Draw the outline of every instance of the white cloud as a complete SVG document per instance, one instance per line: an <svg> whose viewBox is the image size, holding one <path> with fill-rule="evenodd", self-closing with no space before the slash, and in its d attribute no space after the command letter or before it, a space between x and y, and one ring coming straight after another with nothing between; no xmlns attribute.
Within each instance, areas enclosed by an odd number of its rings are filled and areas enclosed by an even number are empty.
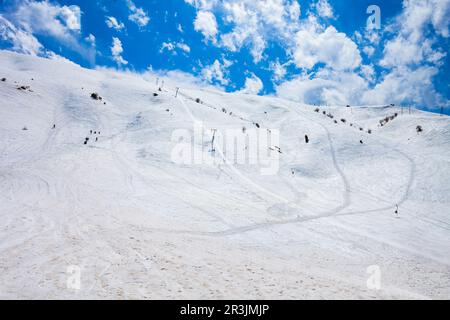
<svg viewBox="0 0 450 320"><path fill-rule="evenodd" d="M50 35L62 40L66 40L72 37L71 32L79 32L81 29L81 9L77 6L61 6L55 5L47 1L37 2L24 1L17 9L15 13L15 19L22 27L31 32L36 33Z"/></svg>
<svg viewBox="0 0 450 320"><path fill-rule="evenodd" d="M209 10L213 9L214 6L218 5L219 1L217 0L185 0L185 2L191 5L196 7L198 9Z"/></svg>
<svg viewBox="0 0 450 320"><path fill-rule="evenodd" d="M187 44L183 43L164 42L161 47L160 52L162 53L166 50L170 52L173 52L173 54L176 54L176 49L179 49L186 53L190 53L191 49Z"/></svg>
<svg viewBox="0 0 450 320"><path fill-rule="evenodd" d="M120 31L124 29L125 27L125 25L121 22L119 22L116 18L112 16L108 16L105 21L108 27L117 30L115 31Z"/></svg>
<svg viewBox="0 0 450 320"><path fill-rule="evenodd" d="M450 37L449 28L450 4L450 0L440 0L438 1L433 1L434 9L432 13L432 17L431 18L433 26L437 33L446 38Z"/></svg>
<svg viewBox="0 0 450 320"><path fill-rule="evenodd" d="M135 23L140 27L144 27L150 22L150 18L149 18L147 13L141 8L136 7L136 6L133 1L129 0L127 0L127 5L130 12L129 16L129 20Z"/></svg>
<svg viewBox="0 0 450 320"><path fill-rule="evenodd" d="M435 64L439 64L446 54L441 50L434 47L437 41L435 37L427 35L428 28L432 28L436 34L445 37L449 37L449 28L450 20L445 18L450 14L450 0L429 0L425 1L417 0L404 1L404 8L402 13L388 29L399 30L398 34L391 40L385 44L384 52L384 56L380 64L386 67L407 66L418 65L424 62L429 62Z"/></svg>
<svg viewBox="0 0 450 320"><path fill-rule="evenodd" d="M206 12L213 14L212 12L218 12L224 23L232 29L228 32L220 35L216 27L217 23L211 24L210 28L205 27L200 29L211 30L207 35L209 38L219 36L218 41L214 42L218 46L223 47L231 51L239 51L244 46L249 47L255 63L259 63L263 59L267 44L270 39L274 39L281 40L282 44L287 46L292 42L293 36L300 26L300 20L301 10L300 6L296 0L262 0L258 1L250 0L230 0L226 1L208 0L201 0L197 1L189 0L185 0L188 4L195 5L199 13ZM194 23L198 24L197 19Z"/></svg>
<svg viewBox="0 0 450 320"><path fill-rule="evenodd" d="M30 33L24 30L21 30L14 26L10 21L5 18L0 14L0 38L5 41L11 43L12 47L12 50L22 53L37 56L43 53L43 47L41 43Z"/></svg>
<svg viewBox="0 0 450 320"><path fill-rule="evenodd" d="M312 69L317 63L323 63L332 68L338 70L352 70L358 67L361 63L361 57L357 45L343 33L339 33L333 26L329 26L325 31L317 30L315 27L311 26L299 31L296 36L296 47L294 50L294 56L295 64L300 68Z"/></svg>
<svg viewBox="0 0 450 320"><path fill-rule="evenodd" d="M177 43L177 47L183 51L187 53L190 53L191 49L187 44L183 43Z"/></svg>
<svg viewBox="0 0 450 320"><path fill-rule="evenodd" d="M82 13L79 7L74 5L68 6L61 6L48 1L30 1L26 0L21 2L15 7L13 11L3 14L17 30L16 35L21 37L24 44L26 34L29 41L33 41L36 47L36 41L31 40L31 36L45 36L53 38L68 48L79 53L90 62L94 64L95 55L95 51L92 45L87 46L84 38L81 37L81 17Z"/></svg>
<svg viewBox="0 0 450 320"><path fill-rule="evenodd" d="M273 80L278 81L283 80L287 73L286 66L286 65L281 64L278 59L275 61L270 63L269 69L273 72Z"/></svg>
<svg viewBox="0 0 450 320"><path fill-rule="evenodd" d="M383 56L379 64L387 70L383 78L371 89L364 93L362 103L377 103L389 101L398 104L405 103L433 109L441 105L448 105L449 101L436 91L433 82L434 77L438 74L448 50L441 48L438 36L448 38L450 21L447 17L450 13L450 0L429 0L425 1L417 0L404 0L403 5L403 11L392 23L386 26L386 31L393 34L393 38L384 43Z"/></svg>
<svg viewBox="0 0 450 320"><path fill-rule="evenodd" d="M388 103L405 104L411 104L423 107L435 107L446 103L440 94L436 92L432 83L432 78L438 73L438 69L434 67L423 66L413 70L403 67L397 68L385 76L383 80L372 89L367 91L363 94L361 102L365 104L383 104Z"/></svg>
<svg viewBox="0 0 450 320"><path fill-rule="evenodd" d="M333 18L334 16L333 9L332 7L327 0L320 0L316 3L314 4L314 8L316 9L319 16L326 18Z"/></svg>
<svg viewBox="0 0 450 320"><path fill-rule="evenodd" d="M208 66L204 68L203 69L201 73L202 76L206 81L210 83L217 82L221 84L222 85L227 85L229 84L229 80L227 78L227 73L228 73L226 69L230 66L231 66L232 62L228 60L224 59L223 58L223 63L221 63L217 60L215 60L213 64Z"/></svg>
<svg viewBox="0 0 450 320"><path fill-rule="evenodd" d="M255 64L264 60L266 47L270 41L275 41L285 49L287 55L302 73L277 86L277 93L281 96L288 97L302 102L335 104L390 103L419 103L423 106L432 106L432 103L448 103L433 89L433 79L438 69L442 65L448 50L440 48L440 42L432 34L445 38L449 37L450 0L404 0L402 12L394 22L384 25L382 30L362 30L363 34L355 32L354 41L344 33L340 32L333 26L325 24L324 19L335 19L336 15L329 0L314 0L305 18L301 19L302 9L295 0L230 0L226 1L212 0L184 0L197 8L197 12L212 12L226 26L224 34L215 27L208 37L216 39L215 45L236 52L245 47L249 48ZM286 78L286 67L277 60L268 67L273 73L273 81L278 82ZM422 80L425 90L404 90L402 85L409 85L415 89ZM362 63L361 52L371 59L371 64L367 65ZM408 91L406 95L396 90ZM378 58L378 53L383 53L382 58ZM391 40L384 43L386 36ZM413 79L407 78L410 72Z"/></svg>
<svg viewBox="0 0 450 320"><path fill-rule="evenodd" d="M288 10L290 19L293 21L299 20L301 15L301 8L298 2L297 1L293 1L291 5L288 5Z"/></svg>
<svg viewBox="0 0 450 320"><path fill-rule="evenodd" d="M250 77L246 78L244 88L237 92L240 92L238 93L251 94L259 94L263 89L263 84L262 80L252 73Z"/></svg>
<svg viewBox="0 0 450 320"><path fill-rule="evenodd" d="M45 49L43 45L39 42L37 38L27 31L17 27L4 17L0 13L0 39L11 45L10 49L13 51L34 56L38 56L43 57L54 60L63 61L67 63L76 64L71 61L57 54L52 51ZM95 38L92 34L88 38L92 40L92 37L95 46Z"/></svg>
<svg viewBox="0 0 450 320"><path fill-rule="evenodd" d="M199 11L194 22L194 26L195 30L202 33L205 38L214 42L216 41L215 38L218 31L217 22L215 17L214 14L208 11Z"/></svg>
<svg viewBox="0 0 450 320"><path fill-rule="evenodd" d="M73 30L80 31L81 29L81 12L80 7L76 6L77 5L74 5L70 6L62 6L60 10L60 14L68 29Z"/></svg>
<svg viewBox="0 0 450 320"><path fill-rule="evenodd" d="M93 46L97 45L96 44L96 37L92 34L90 34L85 38L86 42L90 43Z"/></svg>
<svg viewBox="0 0 450 320"><path fill-rule="evenodd" d="M128 63L122 56L123 50L122 43L119 38L113 37L113 41L111 49L111 52L113 60L120 66L123 65L127 65Z"/></svg>
<svg viewBox="0 0 450 320"><path fill-rule="evenodd" d="M278 96L303 103L310 104L344 105L351 104L356 104L361 100L361 95L367 88L367 82L360 76L354 73L348 72L344 72L328 69L323 69L313 76L305 74L298 76L292 80L283 83L276 87L276 91Z"/></svg>
<svg viewBox="0 0 450 320"><path fill-rule="evenodd" d="M413 63L418 63L422 61L423 57L422 46L417 43L412 42L407 40L402 37L397 37L391 41L387 42L384 49L384 57L380 64L387 67L393 67L401 65L407 65Z"/></svg>
<svg viewBox="0 0 450 320"><path fill-rule="evenodd" d="M373 56L373 55L375 52L375 48L371 46L366 46L363 48L363 52L369 57Z"/></svg>
<svg viewBox="0 0 450 320"><path fill-rule="evenodd" d="M376 74L373 66L371 65L365 65L361 66L361 74L367 81L372 82L375 80L375 76Z"/></svg>
<svg viewBox="0 0 450 320"><path fill-rule="evenodd" d="M163 50L174 51L175 49L175 45L172 43L170 43L164 42L161 47L160 51L161 53L165 51Z"/></svg>

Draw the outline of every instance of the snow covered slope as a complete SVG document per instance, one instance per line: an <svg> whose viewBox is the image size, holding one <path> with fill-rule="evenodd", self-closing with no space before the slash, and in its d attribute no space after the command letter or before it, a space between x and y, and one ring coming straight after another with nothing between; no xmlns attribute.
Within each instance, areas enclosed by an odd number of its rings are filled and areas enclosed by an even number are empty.
<svg viewBox="0 0 450 320"><path fill-rule="evenodd" d="M307 106L276 98L224 93L210 89L196 88L166 79L164 89L157 92L156 78L102 70L88 70L64 61L53 61L0 51L0 92L0 298L119 298L123 299L208 298L336 299L411 298L450 299L450 118L418 111L401 110L395 107L319 107ZM218 143L214 154L209 139L213 130L228 129L246 131L280 130L279 169L274 175L262 175L260 167L250 164L233 164ZM182 128L193 133L196 121L203 121L207 140L196 140L194 147L217 160L215 164L180 164L173 160L173 133ZM96 91L103 100L93 100L90 95ZM391 116L392 120L380 127L380 120ZM419 124L424 132L415 132ZM174 97L177 85L181 91Z"/></svg>

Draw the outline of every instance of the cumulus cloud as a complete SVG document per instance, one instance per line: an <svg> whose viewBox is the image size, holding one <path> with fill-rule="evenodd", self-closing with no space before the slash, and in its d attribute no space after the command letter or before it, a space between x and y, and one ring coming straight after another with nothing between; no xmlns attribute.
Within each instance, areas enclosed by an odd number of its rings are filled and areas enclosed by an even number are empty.
<svg viewBox="0 0 450 320"><path fill-rule="evenodd" d="M269 68L273 73L273 80L278 82L279 81L283 80L287 73L286 66L286 64L281 64L278 59L275 61L271 62Z"/></svg>
<svg viewBox="0 0 450 320"><path fill-rule="evenodd" d="M214 61L214 63L202 69L201 74L203 79L210 83L218 82L222 85L228 85L230 80L226 77L228 73L227 68L232 65L232 62L228 60L224 59L223 58L223 63L222 63L217 60Z"/></svg>
<svg viewBox="0 0 450 320"><path fill-rule="evenodd" d="M189 0L184 0L188 3L196 6L198 13L194 25L198 31L203 32L209 30L205 36L210 38L219 36L215 44L219 46L235 52L240 50L244 47L249 47L255 63L259 63L263 58L269 40L274 39L282 40L283 43L289 44L295 33L299 28L300 24L301 7L296 0L265 0L261 1L245 0L231 0L227 1L207 0L201 0L197 1ZM217 22L212 23L212 16L215 12L220 13L223 23L231 30L219 35L219 30L217 30ZM204 27L200 27L198 19L200 13L206 21L206 15L209 15L209 23L203 23Z"/></svg>
<svg viewBox="0 0 450 320"><path fill-rule="evenodd" d="M358 67L361 63L361 57L357 45L343 33L338 32L333 26L330 26L322 32L314 27L309 27L299 31L296 36L296 47L294 50L294 58L296 65L300 68L312 69L317 63L323 63L334 69L341 70L352 70Z"/></svg>
<svg viewBox="0 0 450 320"><path fill-rule="evenodd" d="M33 35L26 31L18 29L18 28L0 14L0 38L4 41L9 43L13 46L11 49L18 52L35 56L42 54L43 50L43 46Z"/></svg>
<svg viewBox="0 0 450 320"><path fill-rule="evenodd" d="M92 46L96 46L96 37L92 34L90 34L85 38L86 42L90 43Z"/></svg>
<svg viewBox="0 0 450 320"><path fill-rule="evenodd" d="M11 45L9 48L13 51L33 56L38 56L47 58L53 60L62 61L66 63L76 64L71 61L57 54L52 51L47 49L41 44L37 38L27 31L16 27L16 26L7 19L0 14L0 40ZM95 38L92 34L87 37L94 43L91 45L95 46Z"/></svg>
<svg viewBox="0 0 450 320"><path fill-rule="evenodd" d="M362 97L361 103L371 105L384 104L388 101L393 103L400 104L404 103L431 108L440 105L446 104L444 98L435 90L431 79L438 73L438 68L427 66L423 66L413 70L405 67L397 68L385 76L383 80L372 89L365 91Z"/></svg>
<svg viewBox="0 0 450 320"><path fill-rule="evenodd" d="M316 10L319 16L326 18L333 18L334 16L333 8L332 7L327 0L318 0L313 6Z"/></svg>
<svg viewBox="0 0 450 320"><path fill-rule="evenodd" d="M264 86L262 80L252 73L245 81L244 88L239 91L239 93L248 94L258 94L262 91Z"/></svg>
<svg viewBox="0 0 450 320"><path fill-rule="evenodd" d="M63 45L77 52L93 64L95 57L95 50L92 45L81 36L81 17L82 13L80 7L73 5L70 6L55 4L47 0L41 1L31 1L25 0L10 8L10 11L4 13L3 18L9 21L8 30L8 34L9 42L14 43L13 48L18 51L31 53L35 54L46 55L47 50L41 49L37 36L43 36L50 37L56 40ZM5 27L6 22L2 21Z"/></svg>
<svg viewBox="0 0 450 320"><path fill-rule="evenodd" d="M431 27L436 34L445 37L449 37L449 20L443 17L450 15L450 0L430 0L426 1L414 0L404 1L404 8L402 13L393 24L391 28L399 31L397 35L386 43L384 49L384 56L380 65L387 67L415 65L425 62L438 63L445 57L446 53L439 49L434 48L437 41L436 37L427 36L427 32Z"/></svg>
<svg viewBox="0 0 450 320"><path fill-rule="evenodd" d="M442 49L439 45L438 37L449 38L449 21L447 17L450 13L450 0L431 0L425 1L413 0L403 2L403 11L392 24L388 26L388 31L397 30L393 38L387 41L384 46L383 56L379 64L388 71L375 87L364 95L363 102L378 102L384 99L400 103L410 103L421 107L436 108L440 105L448 105L449 101L436 91L433 84L433 79L438 73L448 50Z"/></svg>
<svg viewBox="0 0 450 320"><path fill-rule="evenodd" d="M178 49L182 51L187 54L190 53L191 49L188 45L184 43L164 42L163 43L160 50L161 54L162 53L167 50L168 52L172 52L173 54L177 54L177 52L176 50Z"/></svg>
<svg viewBox="0 0 450 320"><path fill-rule="evenodd" d="M111 49L111 52L113 60L120 66L123 65L127 65L128 63L122 56L123 50L122 43L120 39L116 37L113 37L113 41Z"/></svg>
<svg viewBox="0 0 450 320"><path fill-rule="evenodd" d="M449 101L435 89L433 81L443 63L447 53L438 38L448 38L449 20L443 19L450 13L450 0L429 0L425 1L415 0L404 0L402 13L380 31L373 30L363 33L355 32L356 43L346 35L338 32L333 26L325 28L316 17L310 16L296 35L296 43L292 55L296 66L302 70L300 74L276 86L276 91L279 96L310 104L363 105L377 105L393 103L398 104L415 105L422 108L435 109L442 105L450 105ZM362 52L372 59L370 65L363 64L357 43L361 45ZM374 59L376 50L382 54L380 59ZM375 66L382 67L381 71L376 71ZM383 41L382 35L387 35L387 40Z"/></svg>
<svg viewBox="0 0 450 320"><path fill-rule="evenodd" d="M121 22L119 22L116 18L112 16L108 16L105 21L108 27L112 29L115 29L116 31L120 31L124 29L125 27L125 25Z"/></svg>
<svg viewBox="0 0 450 320"><path fill-rule="evenodd" d="M330 69L324 69L313 75L303 74L281 84L276 87L276 92L278 96L303 103L310 104L342 105L351 104L356 105L361 99L361 95L367 88L367 81L362 77L355 73L349 72L343 72Z"/></svg>
<svg viewBox="0 0 450 320"><path fill-rule="evenodd" d="M81 12L80 7L76 6L77 5L73 5L71 6L62 6L60 10L61 10L60 14L68 29L73 30L80 31L81 29Z"/></svg>
<svg viewBox="0 0 450 320"><path fill-rule="evenodd" d="M128 15L129 20L135 23L140 27L145 27L150 21L150 17L149 19L148 15L143 9L136 6L133 1L129 0L127 0L127 5L130 12L129 17Z"/></svg>
<svg viewBox="0 0 450 320"><path fill-rule="evenodd" d="M37 2L24 1L17 9L14 15L15 20L25 29L28 31L39 34L49 35L64 41L72 41L73 37L73 32L79 32L81 29L81 9L77 6L60 6L47 1Z"/></svg>
<svg viewBox="0 0 450 320"><path fill-rule="evenodd" d="M195 30L202 33L205 38L214 42L215 42L215 38L218 31L217 22L215 17L214 14L208 11L199 11L194 22L194 26Z"/></svg>

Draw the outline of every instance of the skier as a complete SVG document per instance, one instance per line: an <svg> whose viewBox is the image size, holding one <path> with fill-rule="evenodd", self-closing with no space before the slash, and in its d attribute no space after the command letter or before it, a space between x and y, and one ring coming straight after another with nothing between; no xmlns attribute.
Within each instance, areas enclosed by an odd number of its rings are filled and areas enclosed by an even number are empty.
<svg viewBox="0 0 450 320"><path fill-rule="evenodd" d="M305 135L305 141L307 145L309 143L309 139L308 135Z"/></svg>
<svg viewBox="0 0 450 320"><path fill-rule="evenodd" d="M396 208L395 213L397 216L398 218L399 214L399 208L397 204L396 203Z"/></svg>
<svg viewBox="0 0 450 320"><path fill-rule="evenodd" d="M53 127L54 130L56 128L56 124L54 124Z"/></svg>
<svg viewBox="0 0 450 320"><path fill-rule="evenodd" d="M360 144L363 144L363 142L364 141L360 140Z"/></svg>
<svg viewBox="0 0 450 320"><path fill-rule="evenodd" d="M95 141L97 142L98 141L98 137L97 136Z"/></svg>

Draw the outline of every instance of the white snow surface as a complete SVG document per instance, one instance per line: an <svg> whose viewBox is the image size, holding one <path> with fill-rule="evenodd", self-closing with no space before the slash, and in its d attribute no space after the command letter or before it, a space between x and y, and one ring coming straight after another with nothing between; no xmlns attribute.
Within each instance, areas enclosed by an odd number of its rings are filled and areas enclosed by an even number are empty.
<svg viewBox="0 0 450 320"><path fill-rule="evenodd" d="M166 80L163 92L157 92L156 77L108 70L88 70L64 61L55 61L0 51L0 88L0 299L389 299L449 299L450 293L450 117L394 107L321 107L318 114L314 107L272 97L224 93L217 90ZM170 160L175 143L170 139L175 129L193 130L194 120L202 120L207 128L255 128L252 122L261 124L260 130L279 129L281 154L279 174L266 176L254 165L237 165L222 161L215 165L179 165ZM79 290L68 285L70 265L81 269ZM380 290L366 286L374 264L380 271ZM381 128L378 121L397 112L399 116ZM97 91L104 100L98 102L89 96ZM96 143L89 130L101 131ZM30 86L30 90L17 90L20 85ZM417 124L423 127L423 133L416 133ZM334 119L324 116L322 111L333 114ZM175 87L180 87L180 94L175 99ZM396 204L400 207L398 216L394 213ZM312 141L305 145L304 134ZM86 137L91 138L87 145L82 144ZM221 151L213 155L220 160ZM222 107L233 115L222 113ZM198 97L205 103L195 103Z"/></svg>

